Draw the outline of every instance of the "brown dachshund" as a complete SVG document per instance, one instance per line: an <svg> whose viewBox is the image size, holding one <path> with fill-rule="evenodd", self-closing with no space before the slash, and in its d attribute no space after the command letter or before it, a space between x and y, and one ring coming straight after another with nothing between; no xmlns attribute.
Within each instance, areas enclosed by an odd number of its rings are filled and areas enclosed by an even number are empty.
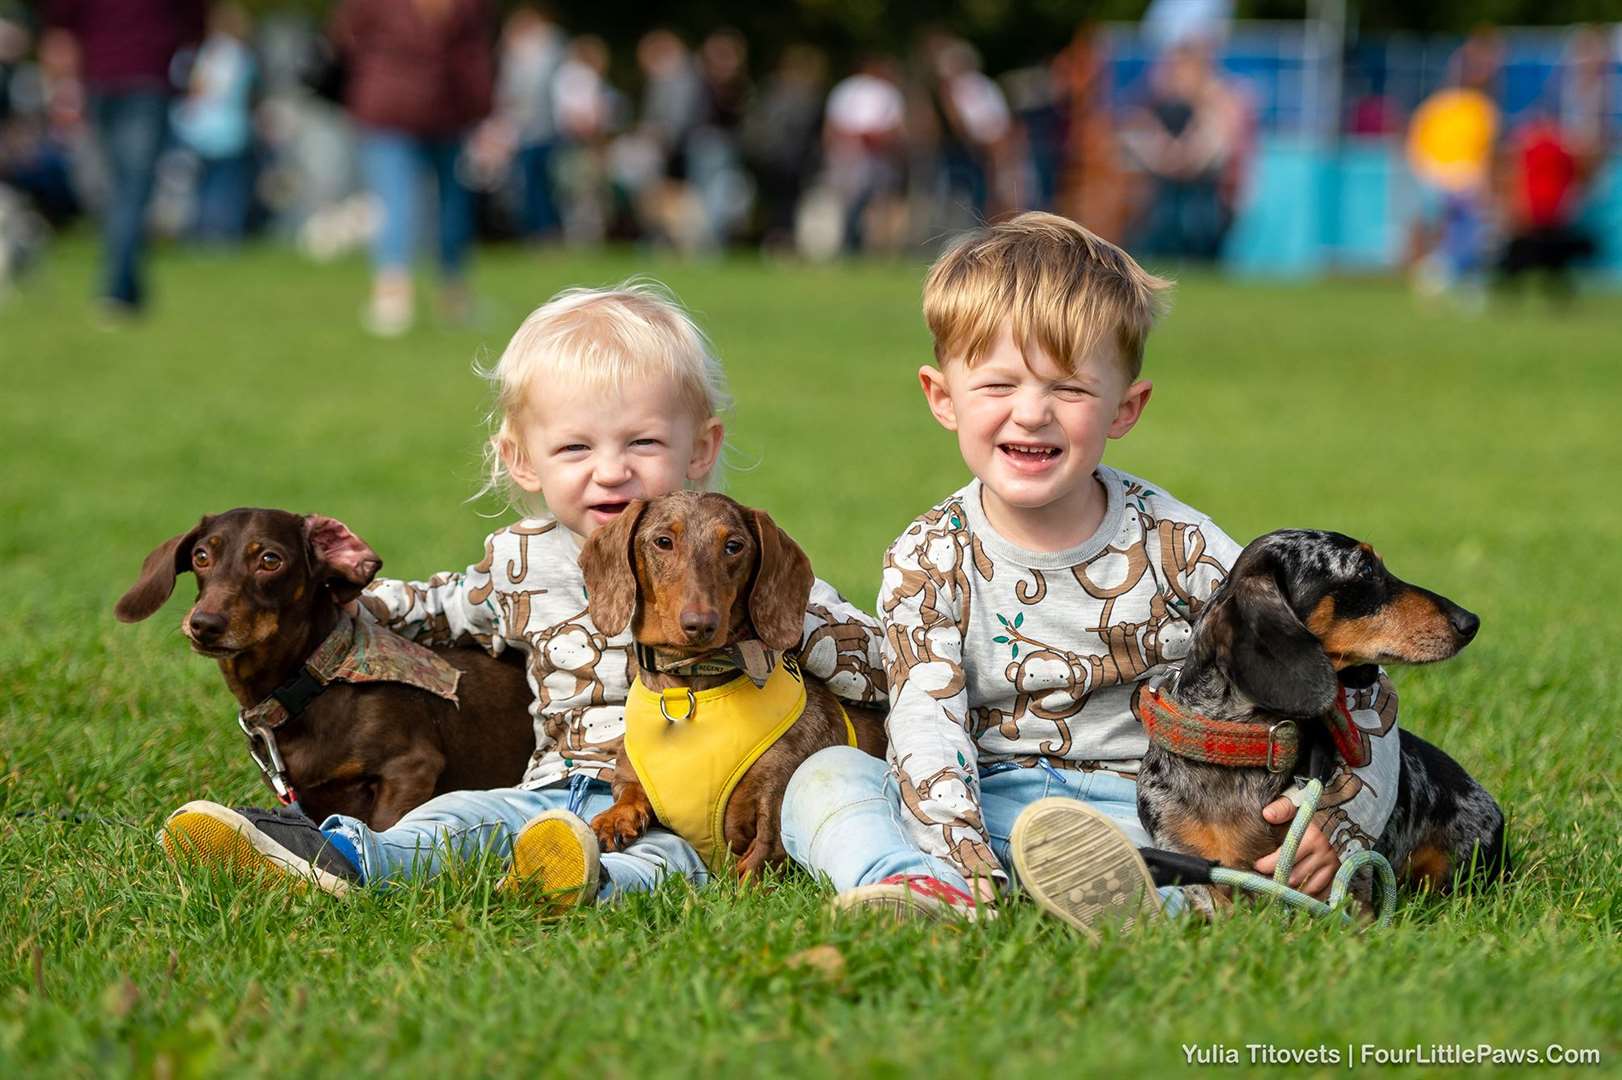
<svg viewBox="0 0 1622 1080"><path fill-rule="evenodd" d="M758 645L776 655L800 648L806 610L814 580L809 557L763 511L747 509L719 493L678 492L649 502L636 501L591 537L580 555L592 622L611 636L630 626L641 662L640 682L655 693L678 689L701 693L739 679L739 670L696 674L687 659L743 652ZM817 679L806 677L804 712L744 773L725 804L722 835L740 876L787 859L780 837L780 815L785 789L797 766L819 749L848 743L851 727L858 747L876 757L884 754L883 711L844 706ZM613 806L596 817L591 825L605 849L616 850L643 834L657 816L653 804L623 745L616 762ZM646 670L651 659L660 670Z"/></svg>
<svg viewBox="0 0 1622 1080"><path fill-rule="evenodd" d="M1365 691L1389 724L1395 722L1395 700L1377 687L1378 664L1436 662L1453 656L1473 639L1480 625L1478 617L1440 595L1396 578L1370 546L1338 533L1288 529L1263 535L1244 548L1225 583L1197 615L1189 655L1174 680L1157 695L1140 688L1133 706L1150 727L1151 740L1137 779L1139 817L1158 847L1245 869L1279 846L1286 827L1267 824L1258 811L1290 788L1296 776L1328 780L1338 762L1368 754L1368 740L1340 710L1343 687ZM1503 814L1493 797L1452 758L1408 729L1398 728L1400 759L1393 812L1381 836L1364 836L1364 845L1384 855L1405 883L1447 890L1460 876L1492 881L1508 871ZM1221 759L1248 747L1254 760L1241 766ZM1367 899L1366 881L1353 890Z"/></svg>
<svg viewBox="0 0 1622 1080"><path fill-rule="evenodd" d="M197 653L217 659L226 683L246 711L273 701L290 705L275 712L273 739L303 810L317 822L330 813L345 813L381 830L438 793L516 785L535 746L528 687L521 664L468 646L423 650L376 627L359 627L372 652L399 658L390 670L362 672L379 681L333 681L322 685L302 674L314 655L357 625L344 611L382 567L377 554L339 521L276 510L243 508L205 517L193 528L159 545L145 560L139 579L115 606L119 620L132 623L153 615L171 595L178 572L195 573L199 596L181 621L181 630ZM429 672L428 683L450 691L438 694L389 676L414 667Z"/></svg>

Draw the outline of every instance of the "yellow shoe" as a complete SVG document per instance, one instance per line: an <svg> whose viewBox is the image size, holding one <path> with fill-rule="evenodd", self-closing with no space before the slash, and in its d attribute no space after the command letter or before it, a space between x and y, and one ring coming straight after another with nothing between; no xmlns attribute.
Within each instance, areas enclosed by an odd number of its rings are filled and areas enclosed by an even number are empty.
<svg viewBox="0 0 1622 1080"><path fill-rule="evenodd" d="M335 895L342 895L361 882L361 875L309 818L291 810L232 809L206 800L187 803L169 816L160 833L160 841L169 858L249 875L282 874Z"/></svg>
<svg viewBox="0 0 1622 1080"><path fill-rule="evenodd" d="M563 911L595 902L600 879L600 848L595 835L581 818L567 810L549 810L536 815L522 827L513 843L510 870L497 887L502 891L533 896L552 910Z"/></svg>

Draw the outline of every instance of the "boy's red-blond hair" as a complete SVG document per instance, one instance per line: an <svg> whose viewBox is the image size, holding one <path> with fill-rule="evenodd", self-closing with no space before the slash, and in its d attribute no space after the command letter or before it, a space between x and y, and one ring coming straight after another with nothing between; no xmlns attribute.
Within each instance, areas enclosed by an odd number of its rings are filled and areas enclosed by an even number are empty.
<svg viewBox="0 0 1622 1080"><path fill-rule="evenodd" d="M935 261L926 278L923 295L924 316L933 337L937 365L959 357L971 366L993 343L1006 321L1022 350L1037 344L1069 374L1112 332L1130 381L1141 373L1145 341L1170 282L1145 271L1126 252L1069 219L1045 212L1028 212L1001 223L976 229L962 237Z"/></svg>

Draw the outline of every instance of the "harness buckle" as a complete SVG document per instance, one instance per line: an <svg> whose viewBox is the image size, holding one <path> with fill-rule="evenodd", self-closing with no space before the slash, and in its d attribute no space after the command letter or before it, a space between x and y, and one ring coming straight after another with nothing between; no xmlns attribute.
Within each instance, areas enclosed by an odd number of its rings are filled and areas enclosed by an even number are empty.
<svg viewBox="0 0 1622 1080"><path fill-rule="evenodd" d="M687 710L680 716L672 716L669 710L669 696L674 688L661 692L659 696L659 705L660 713L667 722L674 723L691 720L695 717L697 708L696 695L691 687L679 688L685 694Z"/></svg>
<svg viewBox="0 0 1622 1080"><path fill-rule="evenodd" d="M1278 760L1276 756L1278 749L1276 733L1287 725L1292 736L1297 734L1297 725L1294 719L1284 719L1270 725L1267 734L1265 766L1268 772L1278 774L1288 771L1294 765L1293 761L1286 762Z"/></svg>

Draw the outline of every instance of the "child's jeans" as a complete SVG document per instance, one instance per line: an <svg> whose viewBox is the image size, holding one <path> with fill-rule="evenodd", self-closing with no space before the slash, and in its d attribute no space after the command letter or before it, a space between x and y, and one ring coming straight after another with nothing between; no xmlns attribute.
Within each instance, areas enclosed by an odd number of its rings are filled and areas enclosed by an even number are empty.
<svg viewBox="0 0 1622 1080"><path fill-rule="evenodd" d="M370 885L415 875L434 876L452 859L464 859L490 853L509 858L513 840L526 821L545 810L567 809L588 822L614 802L609 784L577 775L573 781L535 790L513 788L445 793L412 810L388 830L375 831L356 818L332 814L320 826L324 832L335 833L347 840L360 855L362 879ZM684 875L697 886L707 881L707 870L694 849L676 834L655 827L623 851L601 853L603 879L598 899L607 899L621 892L651 891L668 874Z"/></svg>
<svg viewBox="0 0 1622 1080"><path fill-rule="evenodd" d="M792 859L825 877L841 892L899 874L926 875L967 891L970 887L954 864L921 851L908 836L901 816L904 812L895 778L886 763L850 747L833 747L818 752L801 765L787 786L782 813L783 843ZM1015 819L1026 806L1046 796L1064 796L1084 801L1109 817L1136 846L1150 847L1150 839L1138 820L1135 782L1111 772L993 766L981 774L981 806L992 849L1005 868L1012 865L1009 838ZM1176 887L1158 889L1167 914L1181 910L1186 899Z"/></svg>

